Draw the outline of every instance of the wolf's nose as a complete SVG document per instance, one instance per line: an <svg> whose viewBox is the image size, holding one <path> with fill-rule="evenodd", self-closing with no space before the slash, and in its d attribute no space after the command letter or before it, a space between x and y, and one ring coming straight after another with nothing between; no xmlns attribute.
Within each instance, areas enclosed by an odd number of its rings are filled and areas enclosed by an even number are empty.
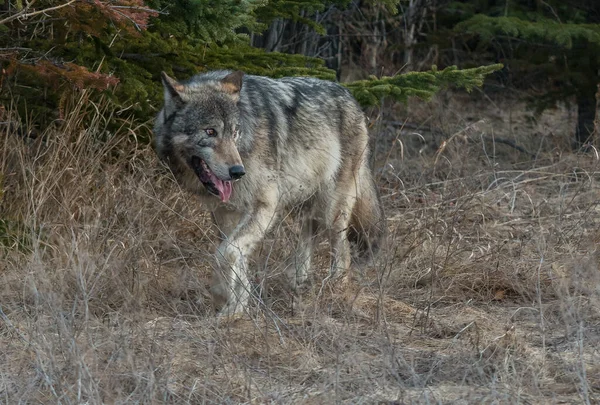
<svg viewBox="0 0 600 405"><path fill-rule="evenodd" d="M245 170L243 166L239 165L236 165L231 167L230 166L229 171L230 177L233 179L238 179L242 177L245 173Z"/></svg>

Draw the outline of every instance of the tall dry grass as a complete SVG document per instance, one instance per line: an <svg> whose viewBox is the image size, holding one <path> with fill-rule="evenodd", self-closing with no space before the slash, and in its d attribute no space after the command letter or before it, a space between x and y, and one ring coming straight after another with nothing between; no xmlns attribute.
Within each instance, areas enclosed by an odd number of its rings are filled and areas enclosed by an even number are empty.
<svg viewBox="0 0 600 405"><path fill-rule="evenodd" d="M220 323L212 316L207 289L215 244L209 220L193 197L182 192L148 146L136 143L132 123L124 122L121 130L108 132L109 104L94 104L84 98L73 102L68 117L32 140L13 128L2 130L0 164L2 178L0 272L0 403L561 403L596 403L600 388L600 273L598 268L599 214L598 161L594 155L557 154L548 146L541 147L535 158L497 143L485 127L462 122L438 136L375 121L377 176L388 219L388 241L376 265L356 274L348 285L324 284L327 243L321 242L315 273L301 297L292 297L280 276L296 240L294 224L286 218L253 259L254 309L243 319Z"/></svg>

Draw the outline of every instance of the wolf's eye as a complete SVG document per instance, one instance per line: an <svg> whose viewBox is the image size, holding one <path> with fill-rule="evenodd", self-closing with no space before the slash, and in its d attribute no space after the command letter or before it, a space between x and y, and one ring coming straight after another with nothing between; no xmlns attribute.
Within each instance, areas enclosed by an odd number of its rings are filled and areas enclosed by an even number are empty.
<svg viewBox="0 0 600 405"><path fill-rule="evenodd" d="M205 128L205 133L210 137L216 137L217 135L217 133L215 129L211 128L207 128L206 130Z"/></svg>

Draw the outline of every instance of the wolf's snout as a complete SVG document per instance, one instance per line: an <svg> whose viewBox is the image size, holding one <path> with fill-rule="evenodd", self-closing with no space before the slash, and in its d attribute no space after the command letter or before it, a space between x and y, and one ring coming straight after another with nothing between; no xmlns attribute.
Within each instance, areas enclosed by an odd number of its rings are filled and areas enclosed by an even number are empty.
<svg viewBox="0 0 600 405"><path fill-rule="evenodd" d="M235 180L241 178L244 174L245 176L245 170L243 166L241 165L234 165L229 168L229 173L231 178Z"/></svg>

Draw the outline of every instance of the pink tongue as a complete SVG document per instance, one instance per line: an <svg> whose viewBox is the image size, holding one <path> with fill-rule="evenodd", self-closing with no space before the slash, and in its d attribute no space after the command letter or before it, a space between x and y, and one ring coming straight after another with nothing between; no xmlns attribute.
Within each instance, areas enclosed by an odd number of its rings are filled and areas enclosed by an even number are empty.
<svg viewBox="0 0 600 405"><path fill-rule="evenodd" d="M210 176L212 181L217 189L218 189L220 198L221 198L222 202L227 202L230 198L232 191L232 181L224 181L216 177L215 173L210 172Z"/></svg>

